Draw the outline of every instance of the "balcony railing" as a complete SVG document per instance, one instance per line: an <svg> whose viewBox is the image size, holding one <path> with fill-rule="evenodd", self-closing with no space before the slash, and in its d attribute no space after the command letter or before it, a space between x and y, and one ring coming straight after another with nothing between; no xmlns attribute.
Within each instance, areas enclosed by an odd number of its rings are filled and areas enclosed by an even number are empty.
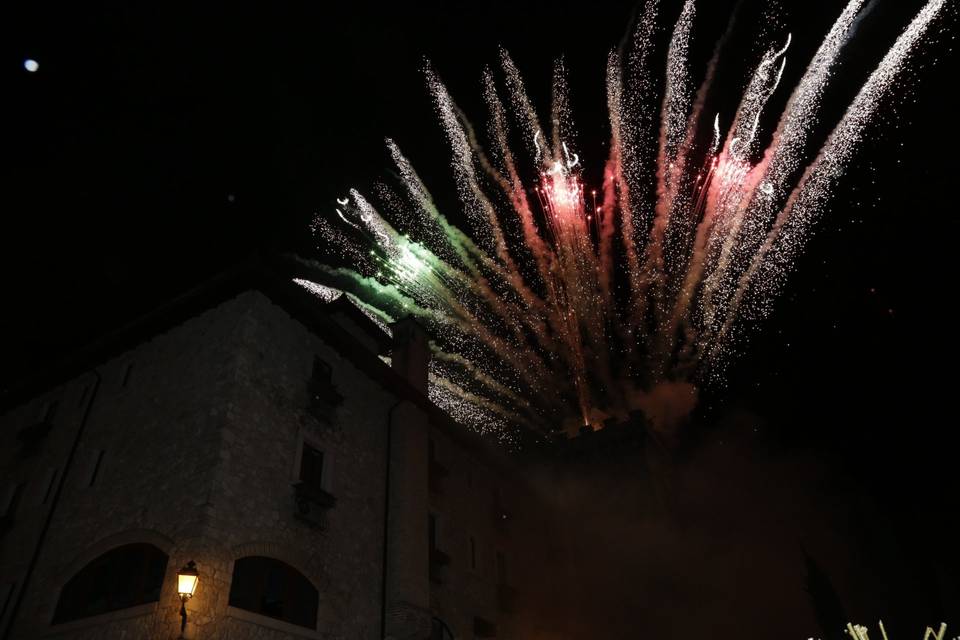
<svg viewBox="0 0 960 640"><path fill-rule="evenodd" d="M297 506L297 513L302 516L308 516L312 510L323 512L336 506L337 502L336 496L318 487L311 486L305 482L295 482L293 485L293 493Z"/></svg>

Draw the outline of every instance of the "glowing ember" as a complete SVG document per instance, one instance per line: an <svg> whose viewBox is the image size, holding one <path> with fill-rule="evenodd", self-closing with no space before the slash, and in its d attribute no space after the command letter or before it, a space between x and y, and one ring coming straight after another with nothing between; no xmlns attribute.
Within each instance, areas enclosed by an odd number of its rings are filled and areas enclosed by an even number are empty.
<svg viewBox="0 0 960 640"><path fill-rule="evenodd" d="M317 265L318 280L348 294L381 322L412 314L432 332L431 399L469 426L512 440L517 425L543 434L561 425L569 430L665 404L692 406L698 384L720 375L734 347L743 310L749 307L752 319L765 313L883 95L887 94L906 61L945 6L945 0L929 0L891 48L813 160L804 155L824 91L864 0L849 0L794 90L766 149L761 146L760 116L781 80L792 37L784 33L760 56L733 117L703 113L725 34L697 91L692 90L687 58L695 13L694 0L686 0L670 41L659 128L651 114L655 85L650 65L658 2L648 0L629 48L608 56L607 92L612 141L600 185L585 184L576 147L563 63L555 65L550 132L545 132L526 93L521 75L505 51L501 54L502 84L488 71L484 76L484 97L489 110L489 145L485 149L431 67L426 69L427 82L452 151L451 165L466 224L462 231L441 214L421 179L393 141L386 142L400 177L400 189L382 185L377 194L390 221L355 189L313 227L326 253L339 249L350 268ZM509 141L519 135L527 153L515 153Z"/></svg>

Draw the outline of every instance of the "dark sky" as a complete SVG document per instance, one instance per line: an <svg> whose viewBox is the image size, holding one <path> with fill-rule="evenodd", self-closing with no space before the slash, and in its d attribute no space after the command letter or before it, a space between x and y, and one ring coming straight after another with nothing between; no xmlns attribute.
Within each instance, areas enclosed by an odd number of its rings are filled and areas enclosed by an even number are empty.
<svg viewBox="0 0 960 640"><path fill-rule="evenodd" d="M605 54L626 32L634 3L527 2L348 4L334 9L324 2L217 3L67 3L38 1L2 5L3 167L3 308L1 384L10 387L69 349L133 318L255 249L309 251L306 224L349 186L367 186L386 172L383 136L395 137L425 175L436 176L436 192L448 187L443 142L419 71L428 56L465 110L481 119L480 74L504 44L526 74L533 97L545 106L551 58L565 54L584 155L597 157L607 135L602 78ZM948 34L922 50L908 82L874 127L797 267L773 317L754 333L753 343L710 403L718 415L743 408L761 416L770 445L825 453L856 469L854 475L907 520L937 505L956 505L955 324L957 208L955 183L957 59ZM877 0L861 25L824 109L834 119L921 1ZM782 0L784 23L794 34L780 105L842 3ZM694 52L701 60L722 28L732 2L703 2ZM747 59L762 3L746 1L742 42L729 59ZM738 91L748 69L734 65L722 72L722 80ZM675 17L681 3L664 0L664 12ZM26 57L40 62L37 74L23 70Z"/></svg>

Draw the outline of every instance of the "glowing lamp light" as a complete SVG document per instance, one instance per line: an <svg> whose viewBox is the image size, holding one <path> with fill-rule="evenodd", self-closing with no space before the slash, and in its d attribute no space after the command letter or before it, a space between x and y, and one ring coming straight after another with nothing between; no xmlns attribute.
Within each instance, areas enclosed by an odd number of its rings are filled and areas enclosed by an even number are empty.
<svg viewBox="0 0 960 640"><path fill-rule="evenodd" d="M32 73L36 72L39 68L39 64L36 60L32 59L26 59L23 64L25 70Z"/></svg>
<svg viewBox="0 0 960 640"><path fill-rule="evenodd" d="M198 582L198 572L194 561L189 561L178 573L178 594L183 599L188 599L193 596Z"/></svg>
<svg viewBox="0 0 960 640"><path fill-rule="evenodd" d="M187 621L187 614L185 606L187 600L191 598L195 592L198 581L198 572L194 561L190 560L177 574L178 582L178 592L181 602L181 608L180 612L181 620L181 628L180 639L184 638L184 633Z"/></svg>

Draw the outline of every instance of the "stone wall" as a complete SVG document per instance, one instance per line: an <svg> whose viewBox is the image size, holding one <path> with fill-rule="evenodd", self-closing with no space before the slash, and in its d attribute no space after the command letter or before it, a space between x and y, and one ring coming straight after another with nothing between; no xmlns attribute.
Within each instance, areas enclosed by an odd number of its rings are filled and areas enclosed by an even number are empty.
<svg viewBox="0 0 960 640"><path fill-rule="evenodd" d="M373 638L379 635L382 553L386 408L394 402L392 397L259 292L247 292L96 368L102 378L82 440L19 615L14 637L28 638L60 631L58 637L174 638L179 631L178 600L175 593L176 570L192 558L202 574L196 596L189 602L189 635L199 638L286 637ZM0 540L0 565L4 581L20 583L44 515L49 469L62 468L83 414L83 388L89 396L96 376L90 372L3 416L0 479L27 483L13 529ZM153 542L171 556L159 603L135 612L125 611L51 627L50 622L62 585L91 559L121 543ZM257 554L283 559L308 577L321 593L318 630L280 629L267 618L260 625L226 609L234 559ZM292 489L303 439L326 452L326 487L338 500L319 526L297 518ZM328 362L344 401L326 421L307 413L307 385L315 354ZM40 418L50 398L60 400L54 427L35 456L23 457L15 444L16 430Z"/></svg>
<svg viewBox="0 0 960 640"><path fill-rule="evenodd" d="M175 572L192 559L200 572L198 591L188 603L187 637L220 640L301 638L373 640L381 634L388 426L391 422L390 501L386 620L388 637L423 639L429 632L431 616L442 618L462 638L473 638L475 616L496 624L499 638L512 637L518 620L501 602L502 586L518 587L527 575L542 579L544 521L520 483L518 470L452 435L450 422L430 427L424 407L368 374L260 292L248 291L211 309L11 411L0 418L0 482L26 484L14 527L0 539L0 582L21 584L55 486L89 404L89 418L15 626L14 638L175 638L180 633ZM113 547L147 541L170 555L159 602L57 625L50 624L62 586L86 564ZM228 606L234 561L250 555L270 556L295 567L320 593L317 630L306 629ZM332 509L298 513L293 489L304 441L324 453L324 489L337 499ZM332 385L344 400L333 408L311 411L308 387L316 357L330 366ZM16 442L16 430L42 419L53 401L58 403L51 430L35 455L25 457ZM439 547L451 557L440 585L429 582L428 514L440 517ZM430 492L428 441L433 440L437 459L450 473ZM502 553L508 570L505 581L498 576L497 554Z"/></svg>

